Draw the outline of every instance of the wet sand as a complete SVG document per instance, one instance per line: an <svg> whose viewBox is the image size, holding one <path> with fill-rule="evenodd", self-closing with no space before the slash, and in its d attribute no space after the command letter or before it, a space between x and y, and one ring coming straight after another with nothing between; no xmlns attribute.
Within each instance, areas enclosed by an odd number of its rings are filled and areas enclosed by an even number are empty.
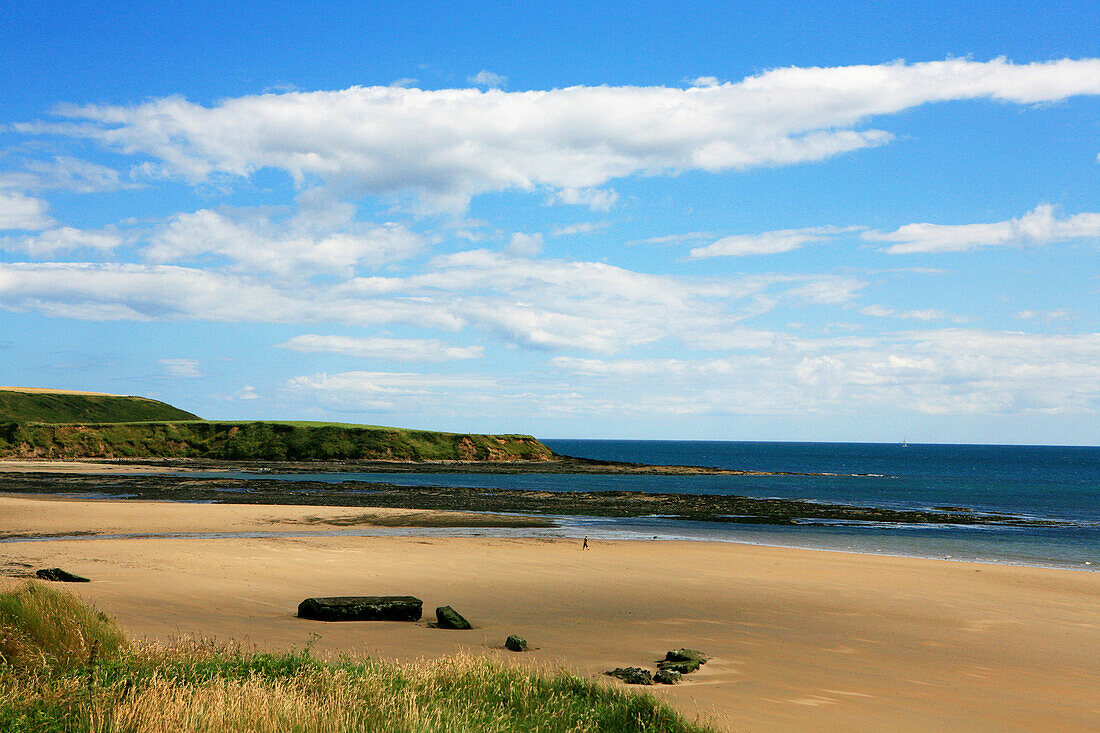
<svg viewBox="0 0 1100 733"><path fill-rule="evenodd" d="M1100 715L1100 573L710 543L597 541L586 551L570 540L345 536L244 539L146 538L0 543L0 571L10 577L57 565L94 581L66 586L118 619L133 636L164 639L184 633L267 648L301 647L317 633L316 650L349 651L402 660L464 652L495 656L513 663L564 667L588 677L617 666L651 666L668 648L696 647L716 657L679 686L646 688L690 716L703 716L730 730L975 731L1097 730ZM310 518L339 521L362 511L345 507L180 504L0 497L0 527L5 533L246 531L301 526ZM422 623L322 623L295 618L296 605L309 595L410 594L424 599L426 614ZM472 632L443 631L425 626L438 605L453 605L476 625ZM500 648L512 632L528 639L535 651L520 656ZM400 510L371 509L380 516Z"/></svg>

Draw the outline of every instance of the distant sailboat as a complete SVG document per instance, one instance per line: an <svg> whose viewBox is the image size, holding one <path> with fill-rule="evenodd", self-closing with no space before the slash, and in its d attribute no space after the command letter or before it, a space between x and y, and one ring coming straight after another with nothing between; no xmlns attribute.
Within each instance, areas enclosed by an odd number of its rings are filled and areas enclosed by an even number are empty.
<svg viewBox="0 0 1100 733"><path fill-rule="evenodd" d="M903 439L901 446L903 448L907 448L910 446L909 445L906 440Z"/></svg>

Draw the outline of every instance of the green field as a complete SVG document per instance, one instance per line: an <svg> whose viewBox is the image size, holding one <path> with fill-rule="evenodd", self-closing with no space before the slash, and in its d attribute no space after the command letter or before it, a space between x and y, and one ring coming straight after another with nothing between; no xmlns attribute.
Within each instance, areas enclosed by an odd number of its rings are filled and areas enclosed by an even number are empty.
<svg viewBox="0 0 1100 733"><path fill-rule="evenodd" d="M384 427L292 422L251 422L183 421L81 424L25 423L0 423L0 458L51 459L130 458L199 458L233 460L307 461L311 460L484 461L538 460L554 458L553 452L531 436L457 434Z"/></svg>
<svg viewBox="0 0 1100 733"><path fill-rule="evenodd" d="M139 397L0 389L0 458L47 459L160 458L196 458L240 460L308 461L312 460L481 461L539 460L553 458L555 453L529 435L459 434L356 424L300 421L207 421L167 404Z"/></svg>
<svg viewBox="0 0 1100 733"><path fill-rule="evenodd" d="M61 392L18 391L0 388L0 422L100 423L195 420L197 416L162 402L141 397L98 394L80 394Z"/></svg>

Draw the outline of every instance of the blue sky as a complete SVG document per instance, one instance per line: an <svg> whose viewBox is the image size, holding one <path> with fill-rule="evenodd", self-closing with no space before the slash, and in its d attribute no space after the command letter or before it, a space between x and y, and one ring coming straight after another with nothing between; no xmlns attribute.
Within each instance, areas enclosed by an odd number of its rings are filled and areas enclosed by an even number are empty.
<svg viewBox="0 0 1100 733"><path fill-rule="evenodd" d="M587 4L443 3L159 5L6 3L0 34L0 383L150 395L212 418L324 419L454 430L582 437L1098 444L1100 416L1100 7L1095 3L813 4Z"/></svg>

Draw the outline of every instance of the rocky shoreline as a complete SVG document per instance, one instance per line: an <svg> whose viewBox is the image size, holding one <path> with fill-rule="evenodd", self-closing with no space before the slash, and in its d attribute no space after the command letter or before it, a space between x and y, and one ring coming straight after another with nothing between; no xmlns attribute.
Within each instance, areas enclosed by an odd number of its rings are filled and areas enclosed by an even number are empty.
<svg viewBox="0 0 1100 733"><path fill-rule="evenodd" d="M599 460L558 455L551 459L494 461L490 460L322 460L300 461L228 460L193 458L175 458L85 459L89 463L127 467L157 468L169 471L269 473L286 474L347 473L451 473L518 474L532 473L553 474L654 475L805 476L838 475L826 473L745 470L683 465L663 465Z"/></svg>
<svg viewBox="0 0 1100 733"><path fill-rule="evenodd" d="M77 474L9 472L0 475L0 493L25 494L59 494L100 498L223 503L393 508L542 515L591 516L622 518L659 515L665 518L723 523L797 525L803 522L830 521L1035 526L1058 526L1059 522L1012 515L975 512L964 507L922 510L899 510L785 499L762 499L749 497L619 491L551 491L435 486L403 486L378 482L346 481L338 483L304 480L205 477L180 474ZM331 470L311 464L311 473ZM358 461L355 471L367 470ZM455 467L449 464L444 471L453 472ZM486 472L479 463L477 472ZM279 464L281 473L287 464Z"/></svg>

